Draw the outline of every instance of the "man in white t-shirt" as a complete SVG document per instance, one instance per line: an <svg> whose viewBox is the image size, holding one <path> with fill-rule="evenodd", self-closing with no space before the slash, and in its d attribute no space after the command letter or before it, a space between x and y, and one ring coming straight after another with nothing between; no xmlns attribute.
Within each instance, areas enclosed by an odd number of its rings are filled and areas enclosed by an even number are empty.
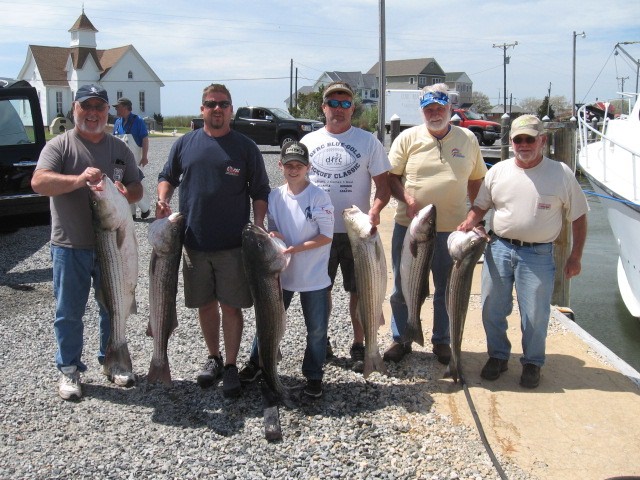
<svg viewBox="0 0 640 480"><path fill-rule="evenodd" d="M387 172L391 168L383 146L373 134L351 125L351 120L355 107L353 90L346 82L333 82L326 87L323 94L323 112L326 118L326 124L324 128L308 134L300 140L308 148L311 166L309 177L311 181L329 194L335 213L335 226L329 263L329 274L332 288L340 265L345 290L351 294L349 308L354 336L350 351L351 358L356 362L362 362L364 358L364 332L357 316L358 291L356 292L353 258L342 214L344 209L356 205L364 212L368 212L372 228L380 224L380 212L389 201L390 195ZM372 179L376 189L371 205L371 185ZM332 351L328 348L327 357L332 356Z"/></svg>
<svg viewBox="0 0 640 480"><path fill-rule="evenodd" d="M534 115L525 115L513 120L510 135L515 157L498 163L487 174L470 211L458 230L467 231L475 227L491 207L495 210L492 223L491 240L487 247L482 274L482 317L487 339L489 359L481 371L481 377L487 380L494 380L507 370L511 347L507 334L507 317L513 310L512 290L515 283L521 321L523 355L520 360L523 367L520 383L524 388L536 388L540 380L540 370L545 360L545 347L555 273L553 242L561 231L563 216L571 223L573 238L571 253L563 267L565 277L570 278L580 273L582 252L586 238L588 204L573 172L564 164L542 156L546 140L542 122Z"/></svg>

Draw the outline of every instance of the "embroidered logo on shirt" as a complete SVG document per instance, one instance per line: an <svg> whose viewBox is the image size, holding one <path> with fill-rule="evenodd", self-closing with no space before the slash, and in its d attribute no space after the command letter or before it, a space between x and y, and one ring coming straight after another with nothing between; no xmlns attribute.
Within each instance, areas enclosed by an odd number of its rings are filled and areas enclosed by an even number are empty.
<svg viewBox="0 0 640 480"><path fill-rule="evenodd" d="M235 176L239 176L240 174L240 170L241 169L230 166L227 166L226 173L228 175Z"/></svg>
<svg viewBox="0 0 640 480"><path fill-rule="evenodd" d="M462 152L457 148L453 148L451 151L451 153L452 157L457 158L464 158L464 156Z"/></svg>
<svg viewBox="0 0 640 480"><path fill-rule="evenodd" d="M538 205L538 209L541 210L550 210L551 208L551 204L547 203L543 203L539 202Z"/></svg>
<svg viewBox="0 0 640 480"><path fill-rule="evenodd" d="M307 206L305 210L305 216L307 220L311 220L313 218L312 215L310 206Z"/></svg>

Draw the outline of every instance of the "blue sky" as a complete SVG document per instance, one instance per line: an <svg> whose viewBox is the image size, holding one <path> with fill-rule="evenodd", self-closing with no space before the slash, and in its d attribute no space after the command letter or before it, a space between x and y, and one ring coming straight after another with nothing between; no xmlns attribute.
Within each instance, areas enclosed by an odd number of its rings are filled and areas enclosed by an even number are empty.
<svg viewBox="0 0 640 480"><path fill-rule="evenodd" d="M83 9L96 28L98 48L110 48L132 44L166 85L162 89L162 115L197 114L202 88L213 81L227 84L232 94L235 107L253 104L282 107L289 94L290 60L298 71L298 86L312 84L324 70L367 72L379 59L379 0L316 0L172 1L136 2L115 0L103 1L0 0L0 76L16 76L23 65L29 44L68 47L70 38L68 31ZM503 102L503 50L492 46L519 42L515 48L508 48L507 92L516 102L527 97L544 98L551 82L551 94L571 98L573 31L587 33L576 39L576 101L614 98L622 86L618 77L625 77L625 91L635 91L636 70L625 57L612 55L616 42L640 41L640 3L636 0L542 0L538 1L462 0L455 2L404 0L386 0L386 60L434 57L445 71L465 71L474 82L474 90L486 93L494 104ZM635 58L640 58L640 43L623 47Z"/></svg>

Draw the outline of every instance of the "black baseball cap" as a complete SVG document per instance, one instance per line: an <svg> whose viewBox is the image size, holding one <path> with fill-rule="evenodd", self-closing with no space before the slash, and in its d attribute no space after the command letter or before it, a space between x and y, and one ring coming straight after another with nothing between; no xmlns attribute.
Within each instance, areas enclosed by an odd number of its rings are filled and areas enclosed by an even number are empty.
<svg viewBox="0 0 640 480"><path fill-rule="evenodd" d="M81 103L91 98L96 98L100 99L106 103L109 102L107 93L105 89L98 85L93 84L89 85L84 85L80 87L76 93L74 100Z"/></svg>

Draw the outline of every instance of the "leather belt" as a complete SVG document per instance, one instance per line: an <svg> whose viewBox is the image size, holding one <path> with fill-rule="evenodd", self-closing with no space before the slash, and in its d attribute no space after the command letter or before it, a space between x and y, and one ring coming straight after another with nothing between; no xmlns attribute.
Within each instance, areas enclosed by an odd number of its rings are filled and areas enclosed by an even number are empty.
<svg viewBox="0 0 640 480"><path fill-rule="evenodd" d="M515 239L512 239L499 236L494 232L490 230L489 234L496 237L497 238L513 245L520 247L533 247L539 245L544 245L550 242L546 242L539 243L535 242L527 242Z"/></svg>

